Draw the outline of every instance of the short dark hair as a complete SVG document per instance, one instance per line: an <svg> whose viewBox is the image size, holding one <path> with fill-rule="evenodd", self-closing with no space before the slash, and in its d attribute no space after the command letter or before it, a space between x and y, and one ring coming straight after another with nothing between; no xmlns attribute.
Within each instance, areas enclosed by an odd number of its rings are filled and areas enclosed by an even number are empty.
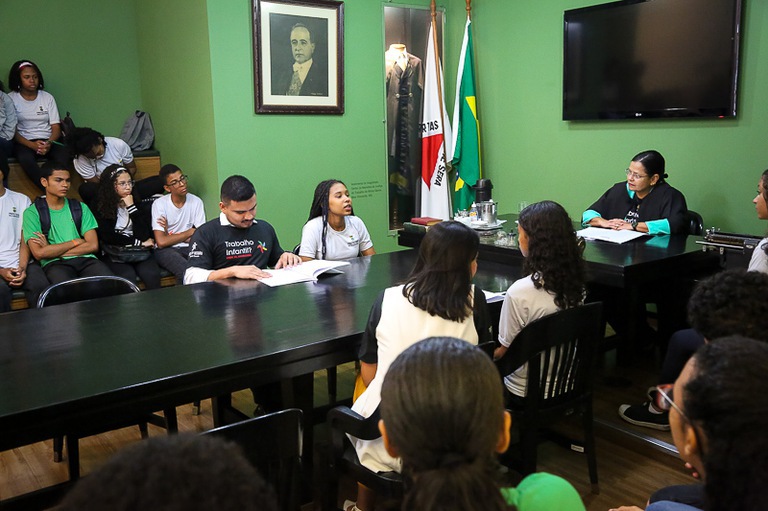
<svg viewBox="0 0 768 511"><path fill-rule="evenodd" d="M74 141L70 144L75 157L89 153L94 146L101 144L107 145L104 136L99 132L87 127L76 127L74 131Z"/></svg>
<svg viewBox="0 0 768 511"><path fill-rule="evenodd" d="M170 174L181 171L181 169L176 165L172 163L169 163L162 166L159 172L159 176L161 179L164 185L167 185L167 179Z"/></svg>
<svg viewBox="0 0 768 511"><path fill-rule="evenodd" d="M403 288L403 295L415 306L429 313L451 321L462 321L472 313L472 300L470 296L472 275L470 269L472 261L477 257L479 249L479 236L473 229L457 221L444 221L430 227L420 244L417 260Z"/></svg>
<svg viewBox="0 0 768 511"><path fill-rule="evenodd" d="M40 177L42 178L49 179L54 171L60 170L62 171L66 171L71 174L70 169L65 166L61 165L56 165L54 161L52 164L47 164L43 165L40 169Z"/></svg>
<svg viewBox="0 0 768 511"><path fill-rule="evenodd" d="M639 153L632 158L632 162L637 162L642 164L650 177L656 175L660 176L658 182L664 182L668 176L665 172L665 159L657 150L647 150Z"/></svg>
<svg viewBox="0 0 768 511"><path fill-rule="evenodd" d="M11 67L9 71L8 85L11 91L19 91L21 88L21 70L25 67L31 66L36 70L39 79L38 90L44 89L44 80L43 75L38 66L30 60L26 59L22 59L15 62Z"/></svg>
<svg viewBox="0 0 768 511"><path fill-rule="evenodd" d="M691 326L707 339L711 340L728 335L739 335L768 342L768 301L764 298L768 289L768 275L758 272L749 272L742 269L734 269L718 273L700 282L694 290L688 304L688 315Z"/></svg>
<svg viewBox="0 0 768 511"><path fill-rule="evenodd" d="M498 372L489 356L477 347L460 339L448 337L432 337L412 345L398 356L387 371L381 389L381 416L389 439L403 460L403 473L409 482L401 509L462 510L478 508L500 510L510 509L501 496L498 465L494 454L503 426L504 403L502 387Z"/></svg>
<svg viewBox="0 0 768 511"><path fill-rule="evenodd" d="M692 358L693 369L691 377L683 388L682 408L693 427L703 431L706 438L703 443L699 433L700 453L706 475L705 488L706 509L761 509L768 498L768 487L765 483L765 475L768 471L768 382L764 372L768 364L768 346L765 342L736 336L716 340L701 347Z"/></svg>
<svg viewBox="0 0 768 511"><path fill-rule="evenodd" d="M238 445L217 437L183 434L150 438L128 447L119 452L98 470L79 481L57 509L64 511L76 510L80 511L99 510L124 511L142 509L161 509L166 511L199 510L278 510L273 491L244 456Z"/></svg>
<svg viewBox="0 0 768 511"><path fill-rule="evenodd" d="M239 202L248 200L255 195L256 191L254 185L246 177L239 175L234 175L229 177L222 183L220 197L221 202L226 203L233 201Z"/></svg>

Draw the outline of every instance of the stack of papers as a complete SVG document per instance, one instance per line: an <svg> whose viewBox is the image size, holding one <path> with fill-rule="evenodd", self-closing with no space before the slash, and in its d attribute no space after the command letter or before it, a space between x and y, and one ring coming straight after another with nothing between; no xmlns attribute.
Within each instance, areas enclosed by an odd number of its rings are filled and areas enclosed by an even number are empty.
<svg viewBox="0 0 768 511"><path fill-rule="evenodd" d="M646 233L630 230L616 230L594 227L587 227L587 228L577 231L577 235L583 238L610 242L620 244L646 235Z"/></svg>
<svg viewBox="0 0 768 511"><path fill-rule="evenodd" d="M338 269L351 264L349 262L343 261L311 260L293 267L278 269L266 269L265 272L270 273L272 277L262 279L261 282L271 287L275 287L290 284L302 282L317 281L319 275L326 273L336 274L344 272Z"/></svg>

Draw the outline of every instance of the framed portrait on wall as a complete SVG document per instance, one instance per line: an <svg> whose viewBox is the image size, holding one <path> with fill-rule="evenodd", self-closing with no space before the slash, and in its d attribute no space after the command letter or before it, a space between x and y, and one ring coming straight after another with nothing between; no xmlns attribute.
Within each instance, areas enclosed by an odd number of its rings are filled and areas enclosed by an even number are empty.
<svg viewBox="0 0 768 511"><path fill-rule="evenodd" d="M344 114L343 35L343 2L331 0L253 0L253 27L254 71L256 113Z"/></svg>

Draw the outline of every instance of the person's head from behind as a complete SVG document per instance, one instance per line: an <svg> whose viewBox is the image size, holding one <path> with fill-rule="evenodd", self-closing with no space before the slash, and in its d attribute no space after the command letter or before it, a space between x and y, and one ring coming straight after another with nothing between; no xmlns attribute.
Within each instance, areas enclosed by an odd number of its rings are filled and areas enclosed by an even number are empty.
<svg viewBox="0 0 768 511"><path fill-rule="evenodd" d="M742 269L722 271L703 281L694 289L688 304L688 315L691 326L703 336L710 340L729 335L738 335L760 340L768 341L768 301L764 297L768 289L768 275L758 272L748 272Z"/></svg>
<svg viewBox="0 0 768 511"><path fill-rule="evenodd" d="M342 181L334 179L321 181L315 188L313 199L310 209L308 220L318 217L322 217L326 221L329 215L346 216L354 214L352 208L352 200L346 186Z"/></svg>
<svg viewBox="0 0 768 511"><path fill-rule="evenodd" d="M97 209L105 218L116 218L118 205L123 198L133 193L133 182L132 177L127 168L119 164L114 164L106 167L101 176L97 192Z"/></svg>
<svg viewBox="0 0 768 511"><path fill-rule="evenodd" d="M435 337L417 343L400 354L390 367L384 379L381 392L381 421L379 425L388 452L403 459L403 474L412 480L412 486L404 498L403 509L508 509L502 498L495 475L497 466L495 454L505 451L509 443L510 414L504 410L502 387L498 372L488 355L478 348L460 339Z"/></svg>
<svg viewBox="0 0 768 511"><path fill-rule="evenodd" d="M755 205L758 218L764 220L768 219L768 169L763 172L759 181L757 194L753 201Z"/></svg>
<svg viewBox="0 0 768 511"><path fill-rule="evenodd" d="M99 510L122 511L152 509L168 511L197 510L278 510L272 490L248 461L236 444L211 436L173 435L151 438L130 446L119 452L103 466L79 482L57 509L64 511L80 511Z"/></svg>
<svg viewBox="0 0 768 511"><path fill-rule="evenodd" d="M297 64L302 64L312 59L315 48L311 33L307 26L301 23L297 23L292 28L290 34L290 38L292 53Z"/></svg>
<svg viewBox="0 0 768 511"><path fill-rule="evenodd" d="M479 248L479 238L476 232L469 227L457 221L445 221L431 226L420 244L417 260L404 288L403 293L413 305L434 315L453 321L461 321L471 314L472 304L470 294L472 278L477 270L477 259Z"/></svg>
<svg viewBox="0 0 768 511"><path fill-rule="evenodd" d="M99 132L87 127L76 127L74 131L74 141L71 146L75 156L83 156L90 159L100 159L104 156L106 148L106 144L104 136Z"/></svg>
<svg viewBox="0 0 768 511"><path fill-rule="evenodd" d="M42 73L36 64L30 60L22 59L14 63L11 67L9 71L8 85L11 91L21 92L22 91L34 94L38 90L44 89L44 81Z"/></svg>
<svg viewBox="0 0 768 511"><path fill-rule="evenodd" d="M670 425L674 441L682 458L699 471L705 481L706 509L762 509L768 499L768 487L765 483L765 475L768 471L768 382L764 372L768 364L768 346L765 342L735 336L717 339L701 347L689 361L675 383L669 411Z"/></svg>
<svg viewBox="0 0 768 511"><path fill-rule="evenodd" d="M69 170L58 165L54 164L48 164L41 167L41 174L40 181L47 194L57 198L65 198L71 185L71 179Z"/></svg>
<svg viewBox="0 0 768 511"><path fill-rule="evenodd" d="M585 272L581 246L568 213L560 204L552 201L542 201L528 206L519 213L518 224L519 246L524 258L524 271L530 275L536 287L545 289L555 295L555 304L562 309L577 305L583 301Z"/></svg>
<svg viewBox="0 0 768 511"><path fill-rule="evenodd" d="M176 196L185 196L187 193L187 186L188 178L177 165L170 163L162 166L159 172L159 176L163 184L165 191Z"/></svg>
<svg viewBox="0 0 768 511"><path fill-rule="evenodd" d="M221 211L232 225L239 228L248 228L252 225L256 214L257 200L256 191L254 185L245 177L238 175L234 175L229 177L222 183L219 206Z"/></svg>

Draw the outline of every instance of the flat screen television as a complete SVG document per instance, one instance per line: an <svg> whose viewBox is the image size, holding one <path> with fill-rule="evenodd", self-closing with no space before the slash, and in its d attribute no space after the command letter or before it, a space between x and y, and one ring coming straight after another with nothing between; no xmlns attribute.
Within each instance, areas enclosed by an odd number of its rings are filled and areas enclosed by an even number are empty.
<svg viewBox="0 0 768 511"><path fill-rule="evenodd" d="M705 117L714 118L730 118L736 116L742 0L628 0L564 11L564 26L563 120Z"/></svg>

